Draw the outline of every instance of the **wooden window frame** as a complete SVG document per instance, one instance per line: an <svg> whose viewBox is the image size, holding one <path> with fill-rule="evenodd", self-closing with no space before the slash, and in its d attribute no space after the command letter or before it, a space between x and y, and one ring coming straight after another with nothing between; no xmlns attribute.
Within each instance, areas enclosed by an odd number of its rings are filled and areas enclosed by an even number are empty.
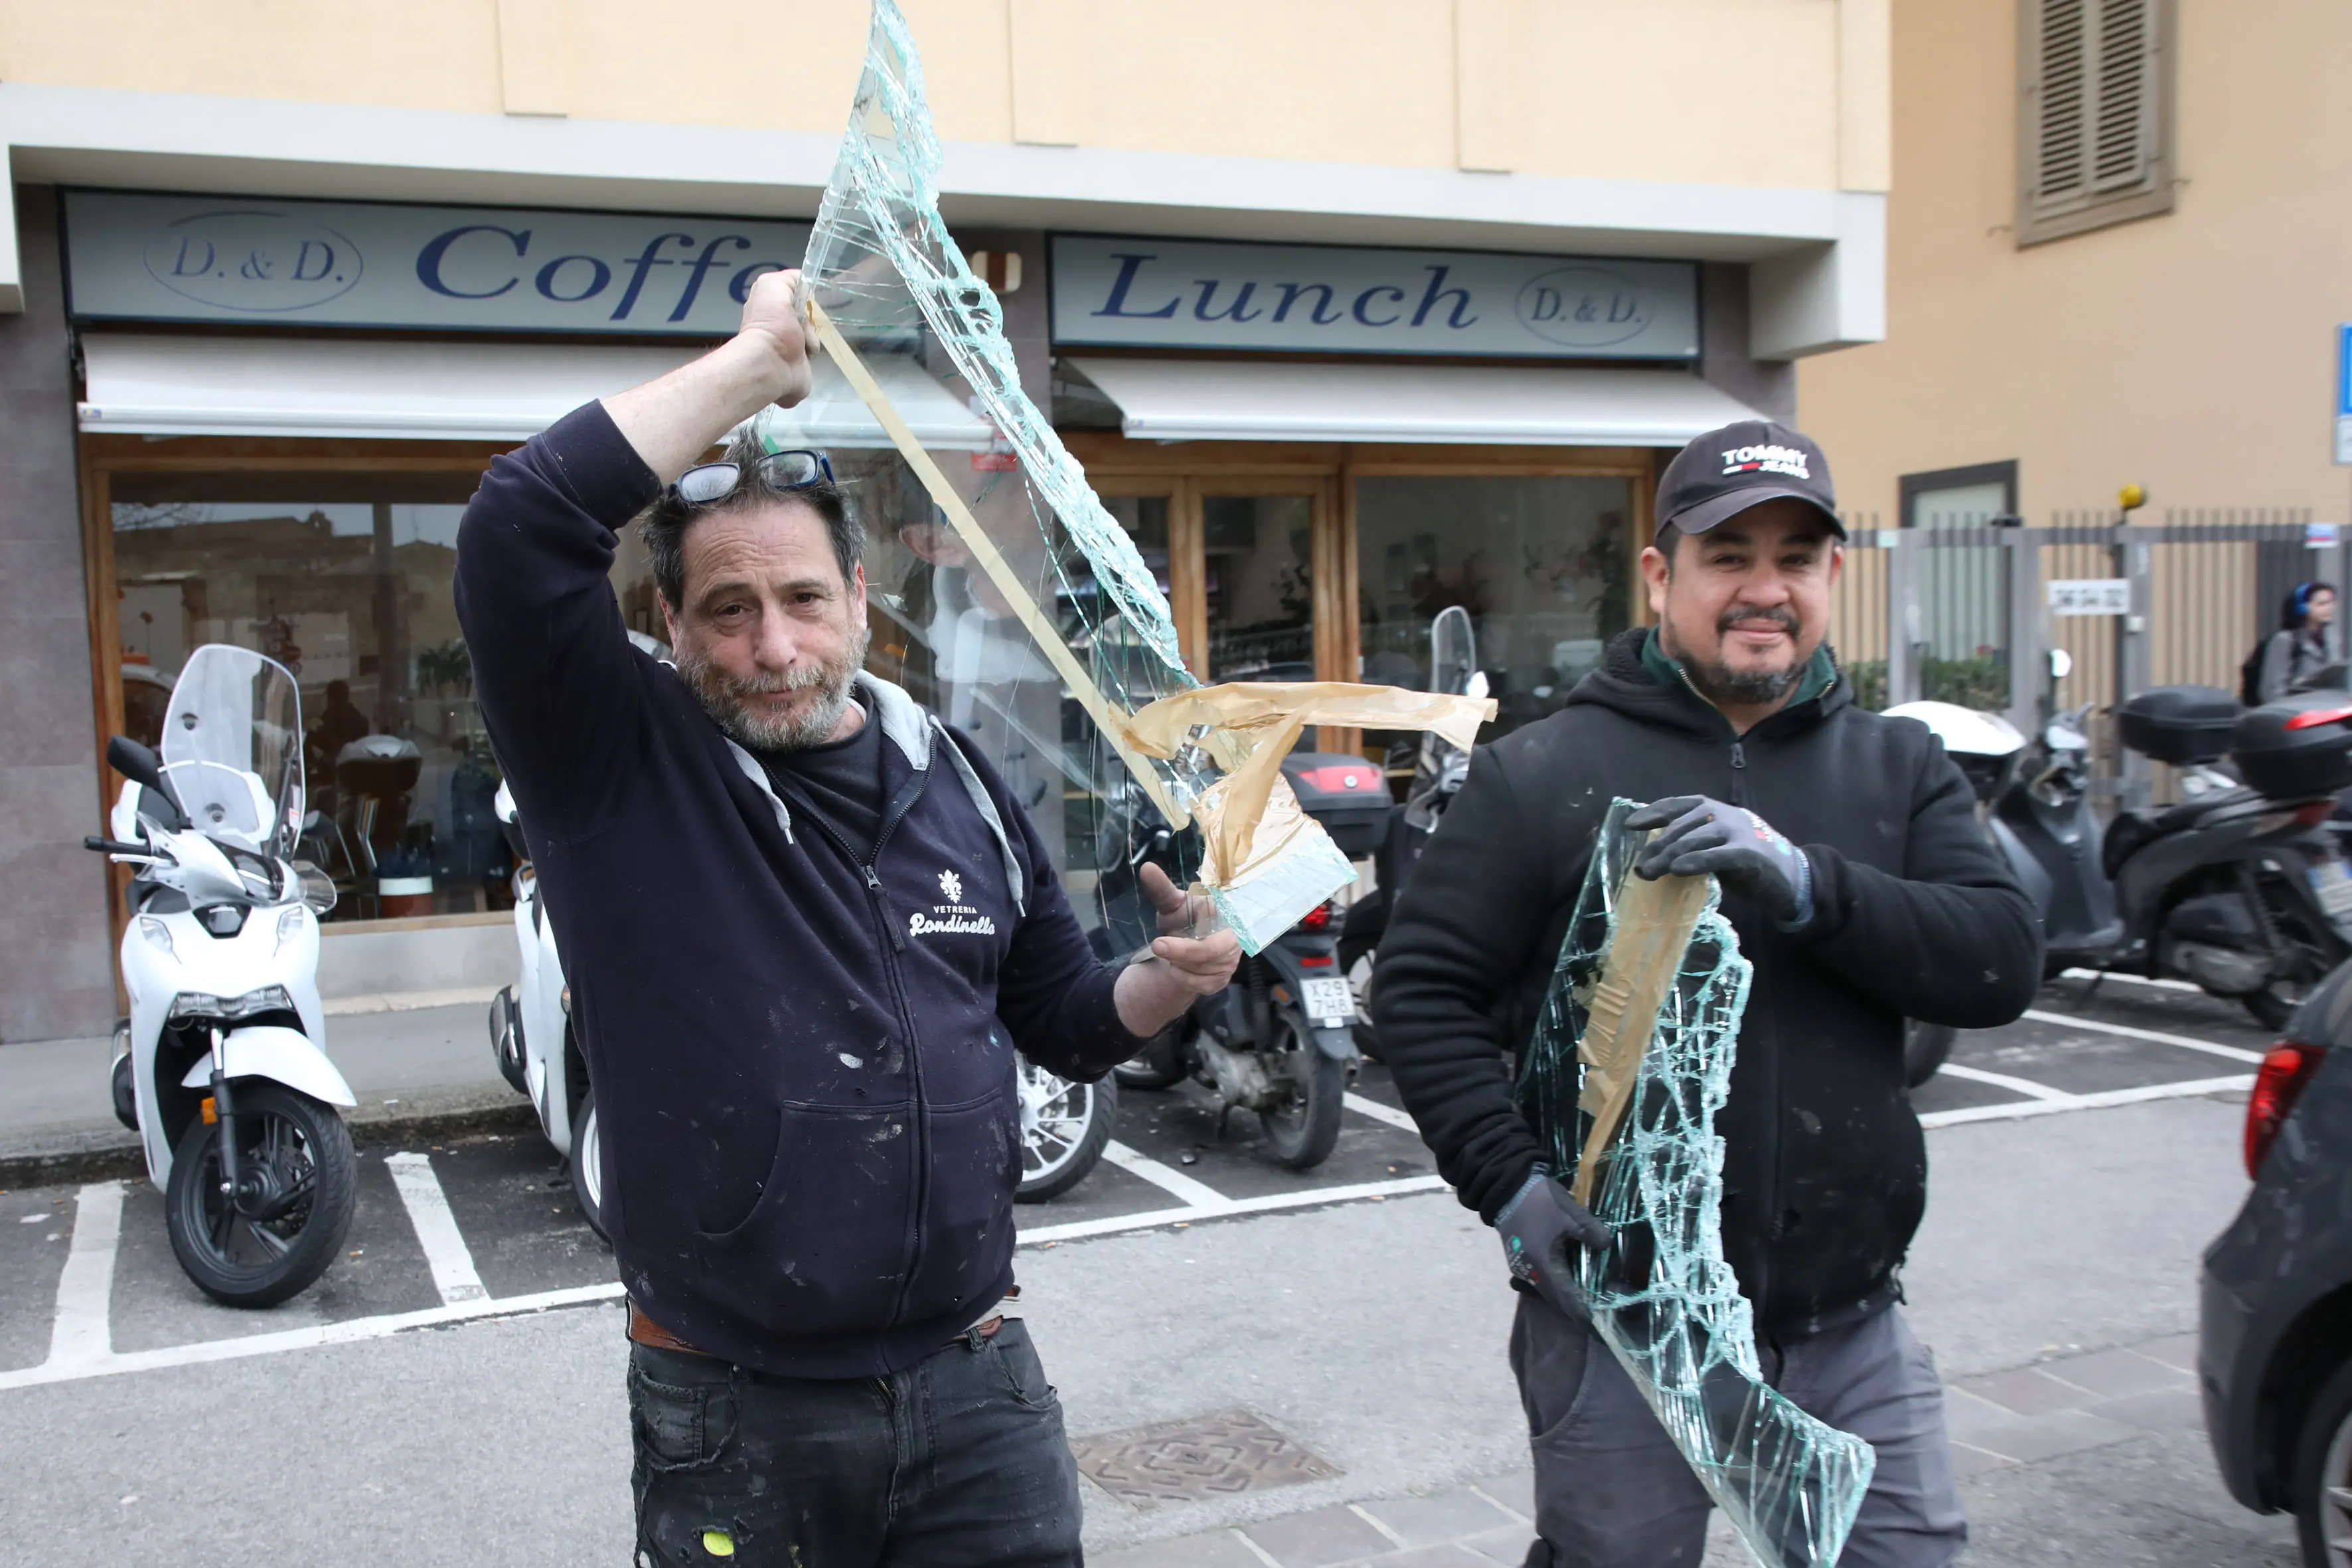
<svg viewBox="0 0 2352 1568"><path fill-rule="evenodd" d="M2146 179L2131 187L2105 194L2094 189L2086 168L2084 193L2059 205L2040 199L2043 55L2042 37L2045 9L2054 0L2019 0L2017 15L2018 58L2017 190L2016 244L2020 248L2172 211L2176 204L2177 171L2176 144L2177 63L2179 37L2177 0L2144 0L2150 17L2148 134L2154 143ZM2095 59L2090 60L2084 90L2086 118L2094 115L2098 89ZM2078 0L2088 16L2113 0ZM2085 57L2095 57L2096 50L2086 43Z"/></svg>

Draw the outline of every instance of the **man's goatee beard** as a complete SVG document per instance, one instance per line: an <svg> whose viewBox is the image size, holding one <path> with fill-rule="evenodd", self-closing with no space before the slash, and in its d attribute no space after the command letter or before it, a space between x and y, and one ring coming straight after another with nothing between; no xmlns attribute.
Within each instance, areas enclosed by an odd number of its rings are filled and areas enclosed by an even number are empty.
<svg viewBox="0 0 2352 1568"><path fill-rule="evenodd" d="M864 663L871 634L861 628L840 659L819 665L795 667L779 675L738 679L717 669L707 656L680 647L676 654L677 669L709 716L730 739L756 752L790 752L826 742L840 723L849 703L853 679ZM818 699L796 711L775 714L755 711L749 704L753 698L781 691L819 691Z"/></svg>

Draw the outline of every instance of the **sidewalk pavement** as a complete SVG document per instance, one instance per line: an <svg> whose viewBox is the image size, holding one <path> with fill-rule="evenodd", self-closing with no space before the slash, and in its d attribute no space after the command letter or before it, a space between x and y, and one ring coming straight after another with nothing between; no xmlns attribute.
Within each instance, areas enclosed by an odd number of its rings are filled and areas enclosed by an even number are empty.
<svg viewBox="0 0 2352 1568"><path fill-rule="evenodd" d="M1532 1474L1522 1468L1444 1490L1339 1504L1097 1554L1099 1568L1518 1568L1533 1538ZM1945 1388L1958 1474L1964 1483L1973 1478L2159 1433L2194 1433L2202 1425L2194 1373L2195 1336L2179 1334L2122 1348L2050 1360L2015 1370L1960 1378ZM1712 1519L1706 1568L1749 1563L1719 1510ZM1090 1495L1093 1506L1118 1506Z"/></svg>
<svg viewBox="0 0 2352 1568"><path fill-rule="evenodd" d="M362 1135L379 1127L529 1117L529 1104L499 1076L491 1056L485 1016L489 994L436 992L359 999L329 1005L327 1053L350 1083L358 1104L347 1118ZM12 1112L0 1132L0 1187L131 1173L140 1167L137 1139L113 1118L108 1078L113 1050L110 1038L94 1037L0 1045L0 1100ZM351 1011L356 1002L379 1010Z"/></svg>

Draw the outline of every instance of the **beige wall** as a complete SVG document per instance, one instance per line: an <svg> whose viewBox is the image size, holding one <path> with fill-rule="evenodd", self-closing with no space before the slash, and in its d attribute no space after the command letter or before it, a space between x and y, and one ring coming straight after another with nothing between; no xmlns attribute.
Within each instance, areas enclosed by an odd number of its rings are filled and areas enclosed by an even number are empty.
<svg viewBox="0 0 2352 1568"><path fill-rule="evenodd" d="M1887 165L1886 0L907 0L941 133L948 140L1067 142L1119 149L1719 184L1884 190ZM748 12L733 0L0 0L0 80L154 91L834 132L855 76L866 35L866 0L810 0Z"/></svg>
<svg viewBox="0 0 2352 1568"><path fill-rule="evenodd" d="M2352 54L2352 11L2336 0L2179 0L2177 207L2169 214L2021 249L2015 247L2017 69L2014 0L1895 0L1894 189L1889 201L1887 341L1803 363L1800 372L1800 416L1829 451L1845 504L1894 520L1899 474L2017 458L2026 513L2104 504L2127 481L2147 486L2155 513L2167 507L2310 506L2320 519L2346 519L2352 472L2330 465L2334 325L2352 317L2352 100L2341 79Z"/></svg>

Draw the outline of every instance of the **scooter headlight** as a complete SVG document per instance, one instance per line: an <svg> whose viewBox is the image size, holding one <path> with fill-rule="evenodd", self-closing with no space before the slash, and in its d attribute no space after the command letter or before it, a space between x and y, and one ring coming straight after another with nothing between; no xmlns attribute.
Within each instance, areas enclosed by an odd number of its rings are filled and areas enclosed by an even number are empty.
<svg viewBox="0 0 2352 1568"><path fill-rule="evenodd" d="M287 943L297 939L303 931L308 911L305 905L298 903L288 907L281 911L277 927L275 949L281 951Z"/></svg>
<svg viewBox="0 0 2352 1568"><path fill-rule="evenodd" d="M151 916L141 916L138 922L141 934L149 944L167 956L177 959L168 927L163 921Z"/></svg>
<svg viewBox="0 0 2352 1568"><path fill-rule="evenodd" d="M292 997L283 986L267 986L236 997L223 997L206 994L183 993L175 995L170 1012L170 1020L176 1023L207 1019L220 1021L236 1020L274 1012L293 1012Z"/></svg>

